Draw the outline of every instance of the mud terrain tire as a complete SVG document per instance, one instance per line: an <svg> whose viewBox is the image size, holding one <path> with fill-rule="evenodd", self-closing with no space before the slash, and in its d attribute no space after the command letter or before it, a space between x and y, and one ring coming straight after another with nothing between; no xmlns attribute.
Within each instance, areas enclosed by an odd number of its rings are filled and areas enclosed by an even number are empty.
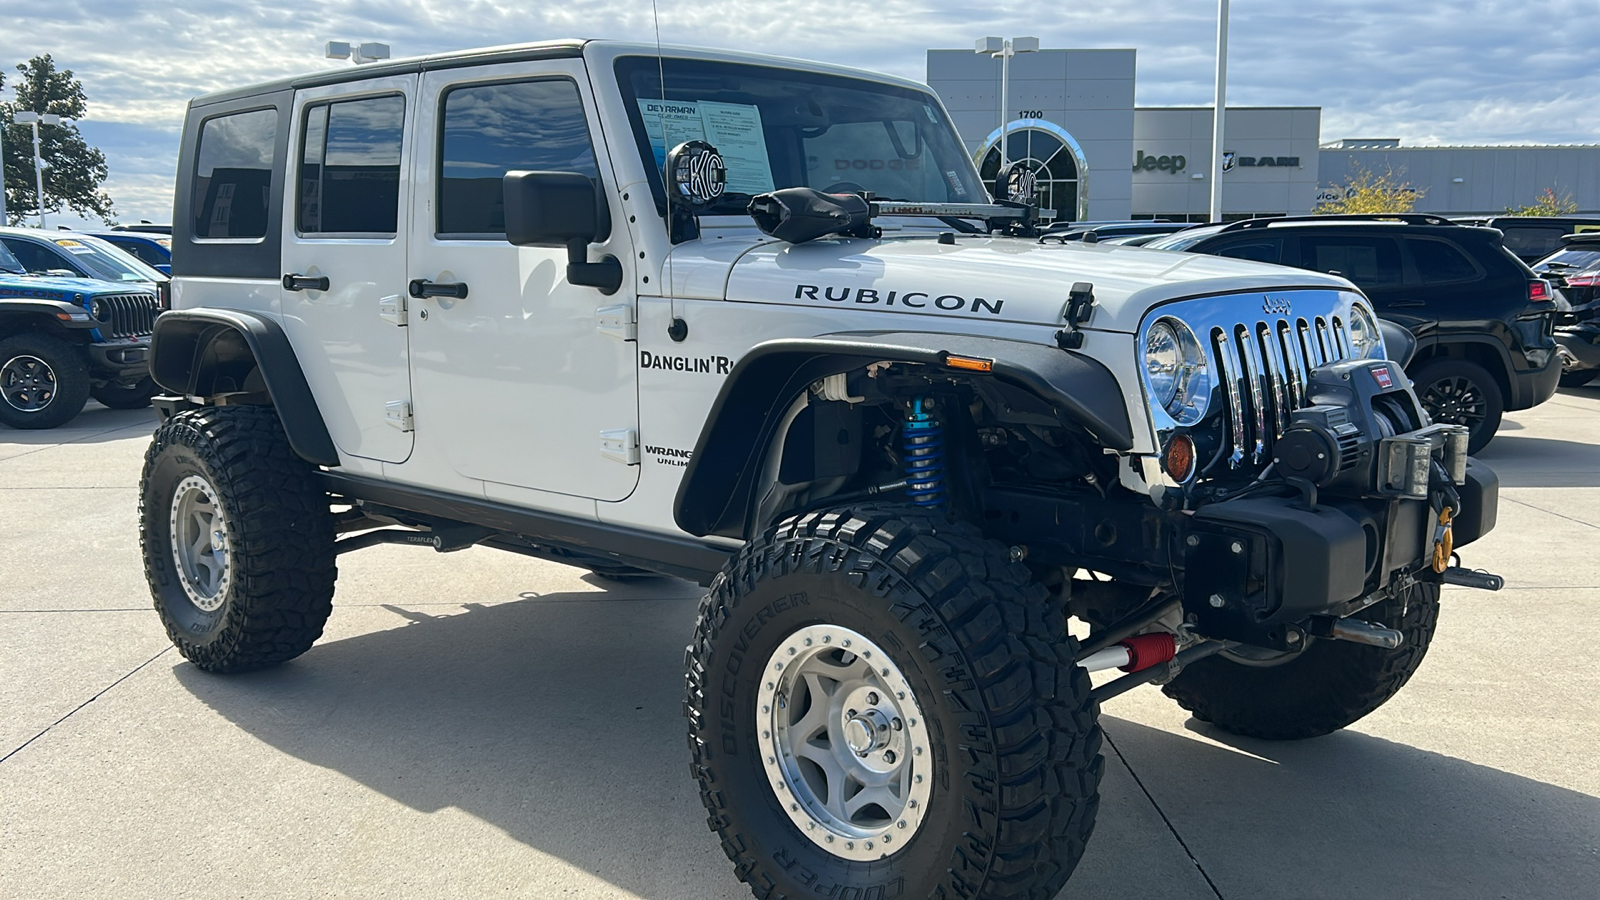
<svg viewBox="0 0 1600 900"><path fill-rule="evenodd" d="M1318 639L1299 655L1274 666L1251 666L1220 655L1199 660L1186 668L1162 690L1197 718L1234 734L1270 740L1294 740L1324 735L1349 725L1375 710L1398 692L1420 666L1434 634L1439 608L1439 585L1421 583L1413 588L1407 602L1387 600L1358 613L1356 617L1401 631L1405 642L1394 651L1345 641Z"/></svg>
<svg viewBox="0 0 1600 900"><path fill-rule="evenodd" d="M214 672L239 672L276 665L304 653L320 635L330 613L336 575L333 549L334 528L326 494L315 485L313 467L292 452L275 411L269 407L240 406L191 410L175 415L156 431L146 455L141 484L141 549L154 603L169 636L182 655L201 669Z"/></svg>
<svg viewBox="0 0 1600 900"><path fill-rule="evenodd" d="M1081 857L1097 811L1102 738L1086 672L1074 665L1075 641L1067 634L1065 612L1003 546L937 513L913 507L867 505L816 512L788 520L746 546L719 574L703 604L688 655L687 700L692 766L711 825L741 878L759 898L846 897L962 897L980 900L1054 898ZM815 628L842 628L870 639L911 692L924 719L929 753L921 765L934 781L920 821L894 844L879 844L869 860L842 857L807 835L780 797L799 798L776 787L758 749L759 698L770 659L785 659L785 643Z"/></svg>

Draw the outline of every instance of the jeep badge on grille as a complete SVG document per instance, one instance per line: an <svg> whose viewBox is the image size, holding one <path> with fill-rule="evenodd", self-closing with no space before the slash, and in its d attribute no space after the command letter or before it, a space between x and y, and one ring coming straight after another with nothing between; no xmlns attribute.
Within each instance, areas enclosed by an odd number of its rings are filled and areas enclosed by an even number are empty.
<svg viewBox="0 0 1600 900"><path fill-rule="evenodd" d="M1268 295L1264 295L1262 307L1264 313L1286 316L1290 314L1291 310L1291 304L1289 300L1285 298L1273 298Z"/></svg>

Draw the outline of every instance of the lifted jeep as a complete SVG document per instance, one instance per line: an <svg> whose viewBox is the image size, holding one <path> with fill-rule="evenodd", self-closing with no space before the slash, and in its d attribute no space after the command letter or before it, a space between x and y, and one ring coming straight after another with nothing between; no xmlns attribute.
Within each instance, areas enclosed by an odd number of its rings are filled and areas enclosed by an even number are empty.
<svg viewBox="0 0 1600 900"><path fill-rule="evenodd" d="M147 376L149 338L159 305L154 292L85 278L29 275L10 252L0 244L0 423L19 429L46 429L61 426L76 417L91 396L110 408L137 408L148 405L157 388Z"/></svg>
<svg viewBox="0 0 1600 900"><path fill-rule="evenodd" d="M1434 631L1441 583L1498 588L1499 578L1459 567L1454 551L1494 527L1497 479L1467 456L1465 428L1429 423L1360 291L1340 277L1225 259L1049 239L1025 167L1003 171L990 197L938 100L923 86L863 72L749 55L570 41L388 62L210 95L191 102L183 140L173 246L174 308L157 321L151 371L167 394L142 477L141 544L156 609L182 655L206 671L233 672L281 663L309 649L330 613L338 554L387 542L452 550L482 544L621 577L657 571L710 585L687 652L687 711L694 777L722 846L756 896L1053 897L1076 865L1092 828L1102 770L1099 703L1148 682L1218 728L1275 740L1317 736L1353 723L1389 699L1420 665ZM1068 634L1069 616L1089 624L1086 641ZM1091 671L1125 672L1094 687Z"/></svg>

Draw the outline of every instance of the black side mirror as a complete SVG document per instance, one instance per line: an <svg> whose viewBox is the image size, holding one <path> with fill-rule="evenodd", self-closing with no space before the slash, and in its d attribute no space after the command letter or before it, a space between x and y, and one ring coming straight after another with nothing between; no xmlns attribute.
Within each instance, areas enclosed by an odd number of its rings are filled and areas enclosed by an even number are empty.
<svg viewBox="0 0 1600 900"><path fill-rule="evenodd" d="M510 171L503 178L504 204L507 241L517 246L563 246L580 239L587 244L600 236L597 196L593 181L587 176L574 172Z"/></svg>
<svg viewBox="0 0 1600 900"><path fill-rule="evenodd" d="M608 255L598 262L589 262L587 245L609 235L609 223L594 183L588 176L573 172L509 171L502 180L507 242L519 246L565 246L568 251L567 280L572 284L596 287L609 296L621 287L623 276L621 264L614 256Z"/></svg>

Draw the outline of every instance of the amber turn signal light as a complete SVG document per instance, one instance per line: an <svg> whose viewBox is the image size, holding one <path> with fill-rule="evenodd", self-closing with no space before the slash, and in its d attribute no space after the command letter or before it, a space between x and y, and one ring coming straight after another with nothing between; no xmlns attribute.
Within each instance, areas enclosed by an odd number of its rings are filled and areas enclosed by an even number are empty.
<svg viewBox="0 0 1600 900"><path fill-rule="evenodd" d="M948 355L944 363L950 368L981 372L993 372L993 360L952 355Z"/></svg>
<svg viewBox="0 0 1600 900"><path fill-rule="evenodd" d="M1162 456L1162 465L1167 474L1178 483L1185 483L1195 474L1196 452L1192 438L1186 434L1177 434L1169 440Z"/></svg>

